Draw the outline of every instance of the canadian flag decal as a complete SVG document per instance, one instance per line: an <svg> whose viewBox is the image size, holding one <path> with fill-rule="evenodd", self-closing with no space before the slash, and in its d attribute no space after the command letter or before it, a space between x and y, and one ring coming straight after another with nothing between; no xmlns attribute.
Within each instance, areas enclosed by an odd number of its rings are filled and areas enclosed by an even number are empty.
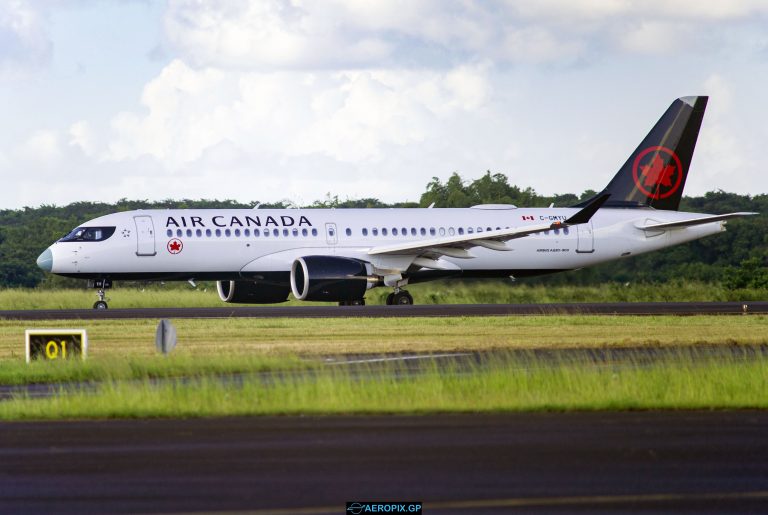
<svg viewBox="0 0 768 515"><path fill-rule="evenodd" d="M522 218L523 221L529 220L532 221L534 220L534 216L530 215L523 215Z"/></svg>

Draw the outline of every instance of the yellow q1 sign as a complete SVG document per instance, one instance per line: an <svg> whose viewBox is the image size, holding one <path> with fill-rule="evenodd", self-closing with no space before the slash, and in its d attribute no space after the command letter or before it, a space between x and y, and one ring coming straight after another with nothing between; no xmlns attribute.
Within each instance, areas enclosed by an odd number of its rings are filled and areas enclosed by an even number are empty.
<svg viewBox="0 0 768 515"><path fill-rule="evenodd" d="M77 358L85 359L87 354L87 335L85 329L34 329L25 331L26 349L26 360L29 364L31 360L41 359L53 361Z"/></svg>

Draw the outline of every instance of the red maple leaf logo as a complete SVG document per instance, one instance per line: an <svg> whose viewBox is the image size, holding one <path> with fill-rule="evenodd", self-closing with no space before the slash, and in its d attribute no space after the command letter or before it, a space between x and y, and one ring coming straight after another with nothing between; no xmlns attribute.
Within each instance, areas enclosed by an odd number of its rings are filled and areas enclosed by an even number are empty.
<svg viewBox="0 0 768 515"><path fill-rule="evenodd" d="M167 245L167 249L169 253L173 254L177 254L180 253L183 248L183 244L180 240L176 239L172 239L174 240L169 241Z"/></svg>
<svg viewBox="0 0 768 515"><path fill-rule="evenodd" d="M640 165L644 179L644 185L647 187L658 187L659 185L667 187L672 187L672 176L675 172L675 166L671 164L664 165L663 159L657 154L655 154L649 165Z"/></svg>

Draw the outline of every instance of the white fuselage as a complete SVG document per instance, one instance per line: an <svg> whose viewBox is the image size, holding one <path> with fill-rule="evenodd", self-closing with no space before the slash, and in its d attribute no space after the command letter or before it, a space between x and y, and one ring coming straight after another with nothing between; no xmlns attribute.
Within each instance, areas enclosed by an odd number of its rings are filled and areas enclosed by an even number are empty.
<svg viewBox="0 0 768 515"><path fill-rule="evenodd" d="M50 272L71 277L157 280L192 279L230 280L245 279L264 273L289 273L295 259L310 255L329 255L363 260L379 270L406 269L412 256L372 255L368 252L375 247L473 233L481 237L486 231L566 220L579 210L574 208L493 208L456 209L303 209L275 210L150 210L115 213L91 220L80 227L114 227L114 233L102 241L58 241L51 246ZM473 276L532 275L580 268L660 249L724 231L723 222L652 231L636 228L645 225L689 219L706 215L648 209L602 208L586 223L530 235L508 241L509 252L479 247L470 248L468 256L454 257L442 255L433 269ZM411 263L409 272L416 277L420 271Z"/></svg>

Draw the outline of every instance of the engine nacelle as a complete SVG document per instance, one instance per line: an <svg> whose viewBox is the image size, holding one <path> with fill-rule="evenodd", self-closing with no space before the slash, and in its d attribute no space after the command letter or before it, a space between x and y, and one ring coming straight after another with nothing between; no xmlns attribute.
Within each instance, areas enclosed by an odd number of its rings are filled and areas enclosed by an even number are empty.
<svg viewBox="0 0 768 515"><path fill-rule="evenodd" d="M345 301L362 299L366 290L373 287L378 283L379 279L371 274L371 265L361 260L331 256L306 256L296 259L292 265L290 277L290 284L293 295L299 300L316 301Z"/></svg>
<svg viewBox="0 0 768 515"><path fill-rule="evenodd" d="M249 281L217 281L217 289L220 299L225 302L232 303L242 303L259 304L278 303L286 301L290 292L290 286L287 284L266 284Z"/></svg>

